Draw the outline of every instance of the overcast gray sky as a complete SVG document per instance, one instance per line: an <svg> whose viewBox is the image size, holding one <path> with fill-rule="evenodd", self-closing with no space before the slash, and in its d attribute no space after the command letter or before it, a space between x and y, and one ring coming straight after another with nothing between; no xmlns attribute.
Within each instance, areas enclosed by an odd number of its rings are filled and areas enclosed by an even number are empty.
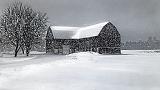
<svg viewBox="0 0 160 90"><path fill-rule="evenodd" d="M109 21L113 23L117 28L121 34L122 38L122 40L139 40L147 38L149 36L156 36L160 39L160 0L20 0L32 5L34 7L33 8L41 10L47 13L48 13L49 20L49 24L52 25L74 26L83 26L90 25L106 21ZM0 0L0 9L1 11L12 1L16 1L14 0Z"/></svg>

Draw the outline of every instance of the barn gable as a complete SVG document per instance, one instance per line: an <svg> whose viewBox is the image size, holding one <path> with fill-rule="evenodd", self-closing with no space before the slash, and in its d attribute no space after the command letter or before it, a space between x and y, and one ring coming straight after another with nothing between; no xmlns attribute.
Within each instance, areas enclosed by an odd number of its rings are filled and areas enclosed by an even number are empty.
<svg viewBox="0 0 160 90"><path fill-rule="evenodd" d="M47 31L46 39L52 39L54 36L50 27L49 27Z"/></svg>

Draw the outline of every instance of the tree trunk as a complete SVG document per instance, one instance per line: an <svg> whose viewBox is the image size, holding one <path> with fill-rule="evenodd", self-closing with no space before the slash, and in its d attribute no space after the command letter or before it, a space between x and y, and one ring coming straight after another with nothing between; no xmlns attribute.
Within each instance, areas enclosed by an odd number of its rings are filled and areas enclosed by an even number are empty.
<svg viewBox="0 0 160 90"><path fill-rule="evenodd" d="M15 57L17 57L18 51L18 43L16 46L15 53Z"/></svg>
<svg viewBox="0 0 160 90"><path fill-rule="evenodd" d="M19 43L18 39L16 42L15 55L16 58L18 53L18 52L21 46Z"/></svg>
<svg viewBox="0 0 160 90"><path fill-rule="evenodd" d="M29 49L26 49L26 55L29 56Z"/></svg>
<svg viewBox="0 0 160 90"><path fill-rule="evenodd" d="M22 48L21 46L22 54L26 53L24 51L24 50L23 46Z"/></svg>
<svg viewBox="0 0 160 90"><path fill-rule="evenodd" d="M15 50L15 57L17 57L18 51Z"/></svg>

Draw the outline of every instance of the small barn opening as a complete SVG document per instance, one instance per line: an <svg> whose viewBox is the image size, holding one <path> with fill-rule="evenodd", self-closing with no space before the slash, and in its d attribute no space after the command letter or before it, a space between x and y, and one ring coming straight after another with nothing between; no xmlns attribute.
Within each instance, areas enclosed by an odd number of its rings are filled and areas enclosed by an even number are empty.
<svg viewBox="0 0 160 90"><path fill-rule="evenodd" d="M64 45L62 46L63 54L66 55L70 54L70 46L68 45Z"/></svg>

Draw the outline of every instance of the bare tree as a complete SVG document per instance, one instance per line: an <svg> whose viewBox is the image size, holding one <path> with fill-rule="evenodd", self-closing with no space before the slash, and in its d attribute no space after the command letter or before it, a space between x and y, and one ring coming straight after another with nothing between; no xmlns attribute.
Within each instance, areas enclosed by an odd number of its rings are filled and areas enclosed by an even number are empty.
<svg viewBox="0 0 160 90"><path fill-rule="evenodd" d="M22 51L26 50L26 52L27 56L28 56L31 49L33 45L39 44L37 43L40 41L43 36L45 32L47 25L47 20L46 13L42 13L38 11L33 10L30 6L26 5L25 5L21 2L16 2L12 4L5 9L1 18L1 32L3 33L3 37L5 37L6 41L7 42L8 42L15 47L15 57L16 57L19 50L22 49Z"/></svg>

